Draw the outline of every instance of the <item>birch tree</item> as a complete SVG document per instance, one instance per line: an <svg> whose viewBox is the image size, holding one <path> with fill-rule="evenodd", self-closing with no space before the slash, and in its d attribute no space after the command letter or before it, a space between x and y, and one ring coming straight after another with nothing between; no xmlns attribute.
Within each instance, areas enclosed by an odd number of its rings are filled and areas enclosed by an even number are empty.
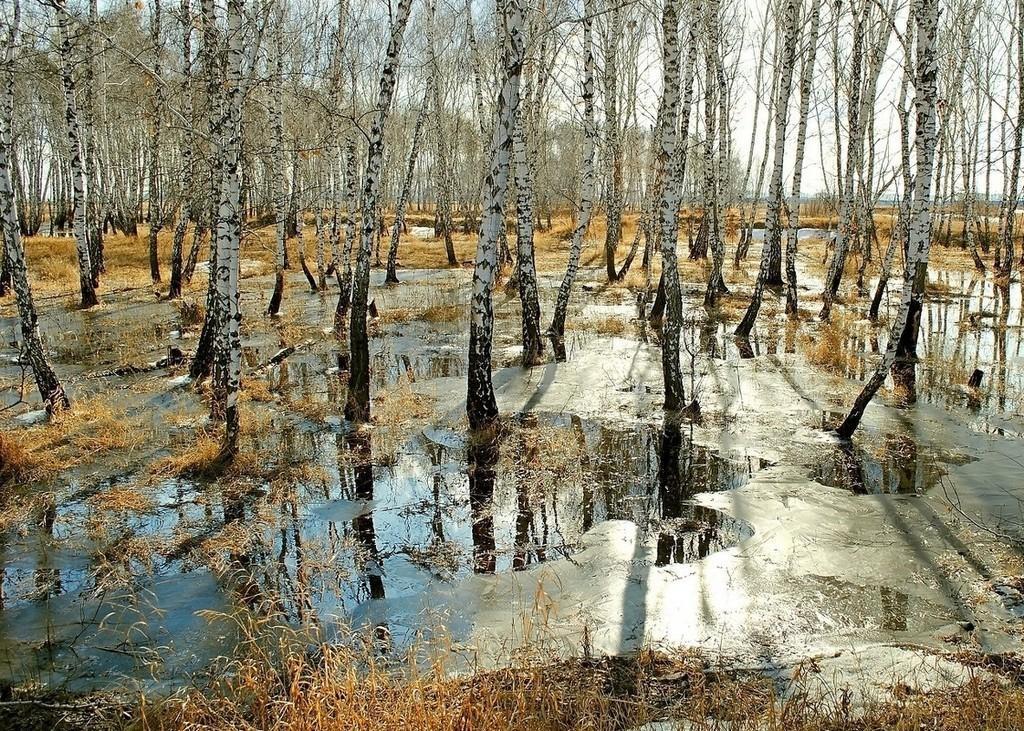
<svg viewBox="0 0 1024 731"><path fill-rule="evenodd" d="M245 0L227 0L227 51L225 75L225 112L226 120L222 154L224 165L216 232L217 260L216 294L218 301L218 323L216 345L216 371L218 386L214 392L222 397L225 431L221 454L226 459L236 453L240 424L237 401L241 377L240 305L239 282L240 247L242 221L240 178L241 124L242 105L244 94L242 72L243 40L242 16Z"/></svg>
<svg viewBox="0 0 1024 731"><path fill-rule="evenodd" d="M208 123L209 175L209 189L213 202L220 200L224 168L222 133L225 124L222 118L223 102L223 66L218 55L219 33L216 20L214 0L200 0L202 31L201 55L206 84L206 111ZM215 344L219 325L222 321L222 314L218 311L221 301L217 294L217 280L218 262L217 215L213 208L213 203L207 202L210 231L209 265L205 317L190 368L190 376L198 380L208 376L213 363Z"/></svg>
<svg viewBox="0 0 1024 731"><path fill-rule="evenodd" d="M684 405L685 399L680 360L680 333L682 325L682 301L677 259L678 212L682 193L682 161L686 157L677 152L677 124L680 102L679 98L681 51L679 36L679 0L666 0L662 15L663 53L663 91L665 118L660 130L660 164L669 171L659 205L661 236L662 274L666 307L662 341L662 360L665 396L664 405L665 410L678 410ZM697 43L694 14L688 25L688 45L685 98L688 107L692 97L693 71ZM687 111L683 118L688 127L689 115Z"/></svg>
<svg viewBox="0 0 1024 731"><path fill-rule="evenodd" d="M276 0L275 7L273 87L271 94L271 141L274 163L273 178L274 182L275 244L275 283L268 309L269 316L276 316L279 312L284 293L285 277L288 194L285 173L286 167L284 145L284 102L283 97L284 75L284 30L285 10L283 0Z"/></svg>
<svg viewBox="0 0 1024 731"><path fill-rule="evenodd" d="M999 274L1005 281L1009 281L1015 259L1014 246L1014 233L1020 186L1022 148L1024 148L1024 0L1017 0L1017 21L1014 34L1016 42L1017 58L1016 78L1017 82L1017 111L1010 146L1012 159L1007 178L1007 191L1004 197L1003 214L1000 222L999 241L1002 257L999 263Z"/></svg>
<svg viewBox="0 0 1024 731"><path fill-rule="evenodd" d="M354 139L350 134L346 140L344 156L345 182L345 202L346 216L344 244L342 251L342 262L336 269L336 276L339 289L339 296L335 316L335 332L341 334L351 300L352 280L353 275L351 257L356 234L357 189L356 180L356 148Z"/></svg>
<svg viewBox="0 0 1024 731"><path fill-rule="evenodd" d="M421 104L416 116L407 164L396 205L395 219L392 230L388 255L385 282L395 284L399 282L397 275L397 257L401 233L404 227L406 208L412 185L425 121L429 107L428 103L432 97L435 80L432 74L428 76Z"/></svg>
<svg viewBox="0 0 1024 731"><path fill-rule="evenodd" d="M916 370L916 343L927 280L929 255L932 237L932 204L931 191L937 138L938 70L936 55L939 8L939 0L914 0L914 14L916 30L915 110L916 114L914 148L916 157L912 208L907 247L907 269L900 306L892 326L886 351L881 361L857 398L850 412L836 431L842 438L850 438L857 428L867 406L883 383L891 368L895 385L912 395Z"/></svg>
<svg viewBox="0 0 1024 731"><path fill-rule="evenodd" d="M369 347L367 326L370 262L374 238L377 231L378 199L384 150L384 130L395 87L402 42L411 7L412 0L399 0L393 17L389 43L384 58L376 107L369 132L366 170L363 184L361 232L354 276L350 319L350 373L345 410L346 419L355 422L369 421L370 415L369 370Z"/></svg>
<svg viewBox="0 0 1024 731"><path fill-rule="evenodd" d="M897 222L890 234L890 240L881 265L874 295L869 310L868 319L873 322L877 321L882 298L886 289L897 247L905 253L911 208L913 184L910 149L910 114L906 104L909 86L914 73L912 33L915 21L914 14L917 5L912 4L909 10L903 35L903 75L896 110L900 126L900 168L903 182L902 195L899 202Z"/></svg>
<svg viewBox="0 0 1024 731"><path fill-rule="evenodd" d="M491 357L494 321L492 296L499 265L499 238L504 227L504 205L509 182L512 141L518 115L520 79L525 55L524 18L522 0L499 0L501 26L505 33L503 46L504 78L496 103L496 122L491 139L488 170L484 183L483 209L477 247L472 289L468 372L467 381L467 413L471 430L479 430L492 425L499 415L491 377Z"/></svg>
<svg viewBox="0 0 1024 731"><path fill-rule="evenodd" d="M153 92L151 114L151 129L149 159L148 194L148 207L149 229L148 235L150 275L154 283L161 282L158 245L158 234L162 227L162 213L160 183L160 152L161 120L165 104L161 74L162 37L161 32L161 0L153 0L150 37L153 48Z"/></svg>
<svg viewBox="0 0 1024 731"><path fill-rule="evenodd" d="M195 138L191 125L193 113L192 66L192 48L191 44L192 26L191 0L181 0L180 13L182 32L182 115L186 123L186 128L183 132L180 152L181 164L180 168L181 192L182 201L172 240L171 271L168 297L173 299L180 296L185 273L183 257L184 242L189 221L194 214L192 180L195 173L192 148L195 143Z"/></svg>
<svg viewBox="0 0 1024 731"><path fill-rule="evenodd" d="M819 316L823 320L829 319L831 308L840 285L850 245L855 202L855 171L863 149L862 88L863 51L867 9L867 0L854 0L852 7L854 30L851 60L849 65L851 78L849 82L847 151L845 168L842 175L841 198L838 227L831 262L826 275L823 296L823 306Z"/></svg>
<svg viewBox="0 0 1024 731"><path fill-rule="evenodd" d="M90 250L87 233L86 206L87 183L83 166L81 133L79 125L76 96L76 86L73 73L73 57L66 0L53 0L56 10L60 43L61 71L64 99L74 205L74 234L76 242L82 308L89 308L99 304L93 281L93 275Z"/></svg>
<svg viewBox="0 0 1024 731"><path fill-rule="evenodd" d="M716 306L719 295L728 293L724 281L724 243L722 239L721 220L720 166L715 154L715 141L721 150L724 146L725 129L720 128L718 121L717 96L722 91L718 82L720 29L720 4L718 0L712 0L704 6L705 35L704 39L706 72L704 102L705 127L704 158L704 228L712 255L712 265L710 269L704 299L705 307Z"/></svg>
<svg viewBox="0 0 1024 731"><path fill-rule="evenodd" d="M622 5L616 0L612 0L607 26L603 35L604 65L602 77L604 90L605 152L607 163L607 178L606 199L607 221L605 243L605 263L608 280L613 281L618 278L615 261L615 257L622 233L623 181L623 166L619 108L619 82L618 51L622 36Z"/></svg>
<svg viewBox="0 0 1024 731"><path fill-rule="evenodd" d="M515 180L517 195L517 252L518 274L517 286L521 308L522 364L528 367L539 361L543 348L540 321L540 312L534 246L533 178L528 156L521 114L515 128L513 143L515 163Z"/></svg>
<svg viewBox="0 0 1024 731"><path fill-rule="evenodd" d="M798 306L796 263L798 248L801 190L810 103L819 35L821 0L812 0L806 45L801 68L799 117L794 157L794 166L791 193L787 206L787 228L785 258L786 298L786 312L790 319L796 319L799 313Z"/></svg>
<svg viewBox="0 0 1024 731"><path fill-rule="evenodd" d="M737 337L748 338L757 318L765 289L771 275L773 241L778 240L781 223L780 217L783 193L783 170L785 159L785 143L789 104L796 53L797 35L801 1L797 0L786 0L782 26L784 37L781 62L781 69L774 109L775 113L773 151L774 159L768 194L766 218L760 265L750 304L735 331Z"/></svg>
<svg viewBox="0 0 1024 731"><path fill-rule="evenodd" d="M70 402L60 382L45 356L38 327L38 319L28 279L11 171L10 152L13 138L14 80L14 63L20 23L20 0L13 0L5 41L5 48L0 71L0 163L0 225L3 231L4 245L3 257L9 272L18 310L22 357L27 360L47 412L51 414L70 407Z"/></svg>
<svg viewBox="0 0 1024 731"><path fill-rule="evenodd" d="M584 133L579 207L570 247L570 252L566 270L558 292L554 314L549 331L558 342L564 337L565 321L572 288L578 269L585 235L591 219L596 185L596 179L594 162L597 134L594 111L594 63L592 35L592 7L588 4L584 5L584 77L582 91L584 114Z"/></svg>

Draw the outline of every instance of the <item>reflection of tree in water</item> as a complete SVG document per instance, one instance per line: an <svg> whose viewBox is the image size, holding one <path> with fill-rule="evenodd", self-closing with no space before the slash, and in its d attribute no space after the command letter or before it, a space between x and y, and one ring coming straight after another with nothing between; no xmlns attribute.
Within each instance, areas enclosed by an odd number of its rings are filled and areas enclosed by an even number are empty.
<svg viewBox="0 0 1024 731"><path fill-rule="evenodd" d="M683 457L684 436L677 419L667 418L660 439L658 453L658 496L662 529L658 534L656 566L700 560L726 544L720 533L721 513L689 502L693 495L704 490L712 478L710 473L713 462L698 454L690 434L685 439L687 456Z"/></svg>
<svg viewBox="0 0 1024 731"><path fill-rule="evenodd" d="M385 598L384 574L382 560L377 544L373 510L368 509L352 519L352 531L359 548L355 558L356 568L359 573L363 591L367 593L370 600L381 600ZM374 479L371 438L369 432L355 429L345 438L351 457L354 499L368 503L374 499ZM372 628L376 653L387 654L391 646L390 631L385 621L377 621Z"/></svg>
<svg viewBox="0 0 1024 731"><path fill-rule="evenodd" d="M261 567L266 565L266 546L246 533L246 505L251 502L251 493L237 489L238 486L226 485L222 493L223 532L228 541L228 569L223 578L238 600L250 609L262 614L279 613L283 610L280 600L270 595L261 585L257 575Z"/></svg>
<svg viewBox="0 0 1024 731"><path fill-rule="evenodd" d="M531 503L530 485L526 479L519 478L516 482L516 513L514 546L512 562L513 571L522 570L533 563L540 563L546 560L547 556L546 548L548 539L546 504L542 498L539 505L540 521L542 528L539 536ZM520 457L525 465L531 465L540 458L539 450L535 439L525 438L525 448ZM525 429L537 429L537 418L535 414L524 414L521 421Z"/></svg>
<svg viewBox="0 0 1024 731"><path fill-rule="evenodd" d="M495 573L496 565L493 508L494 489L496 476L495 467L498 461L499 449L497 440L491 434L484 437L471 436L467 457L474 561L474 572L490 574Z"/></svg>
<svg viewBox="0 0 1024 731"><path fill-rule="evenodd" d="M997 319L994 330L995 346L995 388L1000 411L1005 411L1007 400L1007 340L1009 316L1011 307L1009 285L996 286L998 308Z"/></svg>
<svg viewBox="0 0 1024 731"><path fill-rule="evenodd" d="M38 543L39 555L33 574L34 592L34 598L38 601L46 600L61 594L64 590L60 569L51 564L51 555L48 547L54 537L54 529L57 515L55 499L51 497L44 499L41 507L37 509L36 524L40 526L41 532L40 539ZM2 599L0 599L0 607L2 607Z"/></svg>
<svg viewBox="0 0 1024 731"><path fill-rule="evenodd" d="M425 443L427 452L431 463L431 487L432 493L431 538L432 543L439 545L445 542L441 501L443 478L441 468L444 455L444 448L428 439Z"/></svg>
<svg viewBox="0 0 1024 731"><path fill-rule="evenodd" d="M385 592L380 554L376 542L376 534L373 510L367 510L352 520L352 529L360 549L357 556L357 567L371 599L385 599ZM354 477L354 499L368 502L374 499L374 482L370 436L367 432L355 430L346 438L353 462L352 472Z"/></svg>
<svg viewBox="0 0 1024 731"><path fill-rule="evenodd" d="M873 454L863 447L844 441L837 443L814 469L813 478L825 485L847 489L858 494L919 494L925 492L935 485L945 472L936 462L921 459L918 442L913 434L890 433L886 435L877 454Z"/></svg>

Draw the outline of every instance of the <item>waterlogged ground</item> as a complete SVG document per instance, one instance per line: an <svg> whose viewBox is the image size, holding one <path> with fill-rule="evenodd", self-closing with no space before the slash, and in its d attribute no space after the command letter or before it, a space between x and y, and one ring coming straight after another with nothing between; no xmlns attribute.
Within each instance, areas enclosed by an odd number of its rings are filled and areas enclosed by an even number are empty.
<svg viewBox="0 0 1024 731"><path fill-rule="evenodd" d="M382 658L399 658L410 648L450 648L452 665L505 663L522 647L561 653L627 652L643 645L699 647L723 664L789 676L810 659L824 686L853 680L866 695L893 679L930 686L966 677L954 653L1019 651L1024 609L1022 567L1014 542L1024 541L1024 448L1021 286L1002 289L976 274L939 270L922 320L920 402L908 410L873 404L852 446L827 433L885 347L885 326L868 323L856 307L841 311L831 326L817 324L814 288L800 290L808 313L799 327L788 325L771 294L751 345L741 348L729 335L743 296L729 299L717 320L705 317L699 284L688 285L683 367L702 416L682 423L663 423L658 335L638 320L631 289L603 285L600 270L582 271L564 355L527 371L517 366L518 308L515 293L499 292L495 384L506 425L496 445L468 440L464 412L469 271L402 271L403 285L385 289L372 274L377 309L371 346L376 424L353 432L340 417L345 392L346 346L331 333L336 295L309 293L300 277L293 277L280 320L263 318L271 282L257 275L244 280L246 457L230 476L212 480L187 459L208 447L206 408L179 366L151 367L174 347L191 351L199 325L146 289L109 294L101 307L83 314L59 299L44 302L41 324L47 347L76 400L93 410L45 445L79 456L26 478L12 489L20 512L7 509L0 548L0 678L85 688L128 682L172 688L207 670L252 630L242 611L273 626L297 628L312 653L319 642L368 642ZM38 447L43 432L31 403L20 403L13 308L4 305L3 385L9 434ZM550 312L558 278L543 280L544 312ZM985 371L979 391L963 387L975 367Z"/></svg>

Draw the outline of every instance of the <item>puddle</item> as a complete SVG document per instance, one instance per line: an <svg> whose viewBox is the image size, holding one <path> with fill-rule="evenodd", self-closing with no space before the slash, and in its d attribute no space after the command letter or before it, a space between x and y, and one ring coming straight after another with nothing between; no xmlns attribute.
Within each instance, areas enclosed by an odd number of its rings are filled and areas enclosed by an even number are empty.
<svg viewBox="0 0 1024 731"><path fill-rule="evenodd" d="M867 446L862 444L838 443L824 449L817 463L812 469L810 477L824 485L846 489L858 494L895 494L916 495L923 494L937 485L947 472L935 455L924 455L919 453L917 442L907 436L887 435L880 444Z"/></svg>
<svg viewBox="0 0 1024 731"><path fill-rule="evenodd" d="M132 483L130 478L58 495L52 508L32 522L37 527L0 545L3 599L0 631L22 625L0 648L10 665L26 642L64 648L47 663L56 668L78 654L90 657L89 667L104 668L103 654L81 641L100 631L97 617L108 616L101 629L140 653L148 640L133 636L132 625L120 625L112 605L147 606L146 612L166 613L165 625L214 606L241 604L296 625L387 615L389 604L428 595L442 584L455 585L471 576L522 571L553 559L573 557L587 532L608 520L635 522L643 539L656 546L656 565L695 562L753 535L749 524L693 502L697 493L737 489L767 463L726 455L694 442L693 426L663 429L650 424L614 424L570 416L534 415L513 422L497 443L484 447L467 445L462 435L434 427L417 434L400 447L392 464L374 464L371 433L287 432L282 452L311 456L327 480L302 482L276 496L272 487L233 495L229 488L168 479L155 486L141 509L117 511L102 500ZM166 607L156 587L189 575L193 590ZM167 663L190 649L167 647ZM404 627L410 638L423 628L411 623ZM403 630L392 621L389 632L397 636ZM290 366L292 387L302 383ZM33 621L44 634L32 636Z"/></svg>

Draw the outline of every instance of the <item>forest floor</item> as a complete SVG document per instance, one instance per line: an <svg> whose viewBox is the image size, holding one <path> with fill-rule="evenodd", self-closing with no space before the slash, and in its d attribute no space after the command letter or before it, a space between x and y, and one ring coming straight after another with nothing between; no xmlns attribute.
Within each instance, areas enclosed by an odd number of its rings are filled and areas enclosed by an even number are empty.
<svg viewBox="0 0 1024 731"><path fill-rule="evenodd" d="M353 432L342 420L347 344L331 332L337 291L311 292L299 272L291 272L280 318L264 317L272 285L272 236L267 229L248 235L243 247L243 448L227 475L209 473L218 444L201 392L183 377L186 366L159 364L172 346L189 353L200 328L206 276L201 268L180 302L167 301L150 281L144 238L109 237L101 306L76 310L74 252L69 239L32 238L27 251L44 342L76 406L51 422L41 422L30 379L16 361L14 304L2 302L0 484L0 726L204 728L636 728L673 718L691 728L1021 728L1024 724L1020 669L1024 584L1020 547L1024 539L1024 371L1020 283L996 288L958 247L937 247L922 328L918 404L898 409L883 392L851 445L828 434L885 348L887 322L869 323L854 287L856 261L831 324L817 321L824 245L814 230L800 243L801 322L788 323L778 293L769 293L749 350L730 337L756 274L759 242L739 269L726 265L730 294L710 316L701 305L706 264L681 257L687 323L683 339L687 391L701 404L701 416L683 424L663 423L659 335L636 316L635 291L645 283L638 263L623 283L604 282L599 229L592 230L569 316L565 358L524 370L518 365L519 311L515 292L496 291L495 387L505 424L490 460L471 459L464 412L468 303L475 236L455 237L461 268L442 268L443 249L414 212L403 244L399 286L385 287L380 268L370 276L379 315L372 322L373 425ZM566 219L537 236L543 310L549 316L568 250ZM980 390L963 386L975 367L986 373ZM632 239L636 218L628 217L620 261Z"/></svg>

